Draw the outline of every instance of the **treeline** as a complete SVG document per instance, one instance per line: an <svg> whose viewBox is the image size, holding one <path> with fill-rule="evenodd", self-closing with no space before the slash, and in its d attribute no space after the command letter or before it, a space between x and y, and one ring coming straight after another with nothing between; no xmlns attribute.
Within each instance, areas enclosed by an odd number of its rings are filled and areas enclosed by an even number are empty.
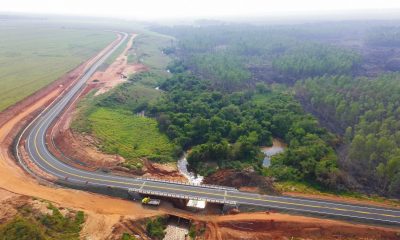
<svg viewBox="0 0 400 240"><path fill-rule="evenodd" d="M188 72L179 72L162 84L161 89L165 91L163 99L158 102L148 106L148 111L158 120L160 129L168 135L173 142L185 151L189 150L188 160L190 167L202 175L206 175L222 168L244 169L249 167L266 175L271 175L281 180L304 180L332 187L339 181L340 174L337 168L336 156L332 147L336 142L336 138L320 127L314 118L304 113L299 103L293 98L293 94L282 87L257 84L257 87L228 93L214 86L214 82L199 78ZM280 137L288 143L288 150L282 155L273 159L271 170L265 170L261 167L263 155L259 147L271 145L273 137Z"/></svg>
<svg viewBox="0 0 400 240"><path fill-rule="evenodd" d="M400 47L400 27L390 26L381 26L371 29L366 35L366 43L376 46L393 47Z"/></svg>
<svg viewBox="0 0 400 240"><path fill-rule="evenodd" d="M230 91L236 90L248 85L252 85L261 80L292 82L302 78L330 74L350 74L361 62L360 55L352 51L337 47L321 42L320 38L324 39L332 34L317 28L312 30L300 27L270 27L236 24L238 25L222 25L201 27L181 26L183 27L160 28L156 30L174 36L179 40L177 45L164 49L164 53L173 54L185 63L186 67L202 78L209 79L219 84L222 89ZM255 73L254 69L258 69L260 74Z"/></svg>
<svg viewBox="0 0 400 240"><path fill-rule="evenodd" d="M293 77L300 78L316 76L342 74L349 74L361 63L361 59L360 55L348 50L345 50L340 48L318 44L304 44L290 50L273 60L273 68L282 73Z"/></svg>
<svg viewBox="0 0 400 240"><path fill-rule="evenodd" d="M386 74L375 79L361 78L355 78L341 76L331 77L323 77L308 79L297 85L297 91L300 97L309 103L314 110L325 116L331 116L345 131L344 138L348 145L348 151L343 160L344 166L356 179L360 183L364 186L380 193L395 196L400 196L400 82L400 74Z"/></svg>

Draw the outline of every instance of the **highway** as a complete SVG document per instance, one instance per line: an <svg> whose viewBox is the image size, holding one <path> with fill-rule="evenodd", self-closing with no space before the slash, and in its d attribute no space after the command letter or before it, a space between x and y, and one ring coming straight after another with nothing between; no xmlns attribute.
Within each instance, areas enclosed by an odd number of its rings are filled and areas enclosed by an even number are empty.
<svg viewBox="0 0 400 240"><path fill-rule="evenodd" d="M201 199L211 202L218 202L222 203L265 207L276 209L290 210L298 212L320 214L327 216L345 217L347 219L351 219L366 220L377 223L389 223L400 226L400 210L346 204L297 198L276 196L263 195L241 192L235 189L216 186L194 185L146 179L119 176L108 173L96 172L91 172L75 168L62 162L49 152L45 138L47 130L68 105L83 88L86 82L98 68L124 41L128 36L125 32L120 42L92 65L70 90L60 97L48 107L24 129L22 135L27 139L24 143L30 159L35 164L43 171L59 179L66 180L71 183L84 184L88 185L109 187L148 194L186 199ZM25 170L30 171L22 159L19 151L18 146L22 139L20 136L16 145L16 149L18 160Z"/></svg>

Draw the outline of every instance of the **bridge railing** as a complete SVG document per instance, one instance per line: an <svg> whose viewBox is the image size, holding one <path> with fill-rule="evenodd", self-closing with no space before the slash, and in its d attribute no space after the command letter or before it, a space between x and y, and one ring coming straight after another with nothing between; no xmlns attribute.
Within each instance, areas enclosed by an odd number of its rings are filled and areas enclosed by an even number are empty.
<svg viewBox="0 0 400 240"><path fill-rule="evenodd" d="M162 180L154 178L147 178L137 177L136 179L142 180L143 181L147 181L160 182L176 184L190 186L202 187L215 189L231 191L240 191L236 188L223 186L206 184L199 184L187 183L179 181L167 180Z"/></svg>
<svg viewBox="0 0 400 240"><path fill-rule="evenodd" d="M205 201L211 203L215 203L226 204L235 205L238 203L235 201L227 200L223 199L207 198L197 197L181 194L170 193L158 191L149 190L137 188L131 188L127 191L130 192L136 192L142 194L146 194L158 196L175 198L191 200Z"/></svg>

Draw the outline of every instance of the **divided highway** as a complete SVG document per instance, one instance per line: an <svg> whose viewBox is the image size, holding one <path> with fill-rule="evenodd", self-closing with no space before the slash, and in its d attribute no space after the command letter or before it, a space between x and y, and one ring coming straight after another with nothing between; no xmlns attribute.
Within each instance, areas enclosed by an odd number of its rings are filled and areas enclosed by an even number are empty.
<svg viewBox="0 0 400 240"><path fill-rule="evenodd" d="M74 98L82 89L86 82L98 68L124 41L129 36L125 32L120 42L93 64L68 92L61 97L54 103L43 111L38 117L31 122L23 132L23 135L26 136L25 147L31 160L43 171L55 177L74 183L110 187L144 193L165 196L188 199L203 199L210 202L218 202L230 204L248 205L265 207L277 209L292 210L298 212L316 213L328 216L339 216L354 219L362 219L380 223L392 223L400 226L400 210L361 206L297 198L262 195L242 192L235 189L216 186L198 185L192 185L138 178L123 177L105 173L94 172L90 172L75 168L64 163L51 154L47 146L45 139L46 133L51 125ZM30 170L25 166L18 150L18 145L21 139L21 136L16 147L17 155L21 165L28 171Z"/></svg>

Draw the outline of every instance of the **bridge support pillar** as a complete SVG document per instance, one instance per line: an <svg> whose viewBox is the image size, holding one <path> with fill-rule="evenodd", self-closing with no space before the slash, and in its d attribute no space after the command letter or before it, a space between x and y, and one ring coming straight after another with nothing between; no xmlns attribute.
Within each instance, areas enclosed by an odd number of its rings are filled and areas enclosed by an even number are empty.
<svg viewBox="0 0 400 240"><path fill-rule="evenodd" d="M223 204L222 211L224 213L226 213L232 211L234 209L238 209L239 205L237 204L225 204L227 203Z"/></svg>
<svg viewBox="0 0 400 240"><path fill-rule="evenodd" d="M128 193L133 200L141 200L142 198L141 194L137 192L133 191L128 191Z"/></svg>

